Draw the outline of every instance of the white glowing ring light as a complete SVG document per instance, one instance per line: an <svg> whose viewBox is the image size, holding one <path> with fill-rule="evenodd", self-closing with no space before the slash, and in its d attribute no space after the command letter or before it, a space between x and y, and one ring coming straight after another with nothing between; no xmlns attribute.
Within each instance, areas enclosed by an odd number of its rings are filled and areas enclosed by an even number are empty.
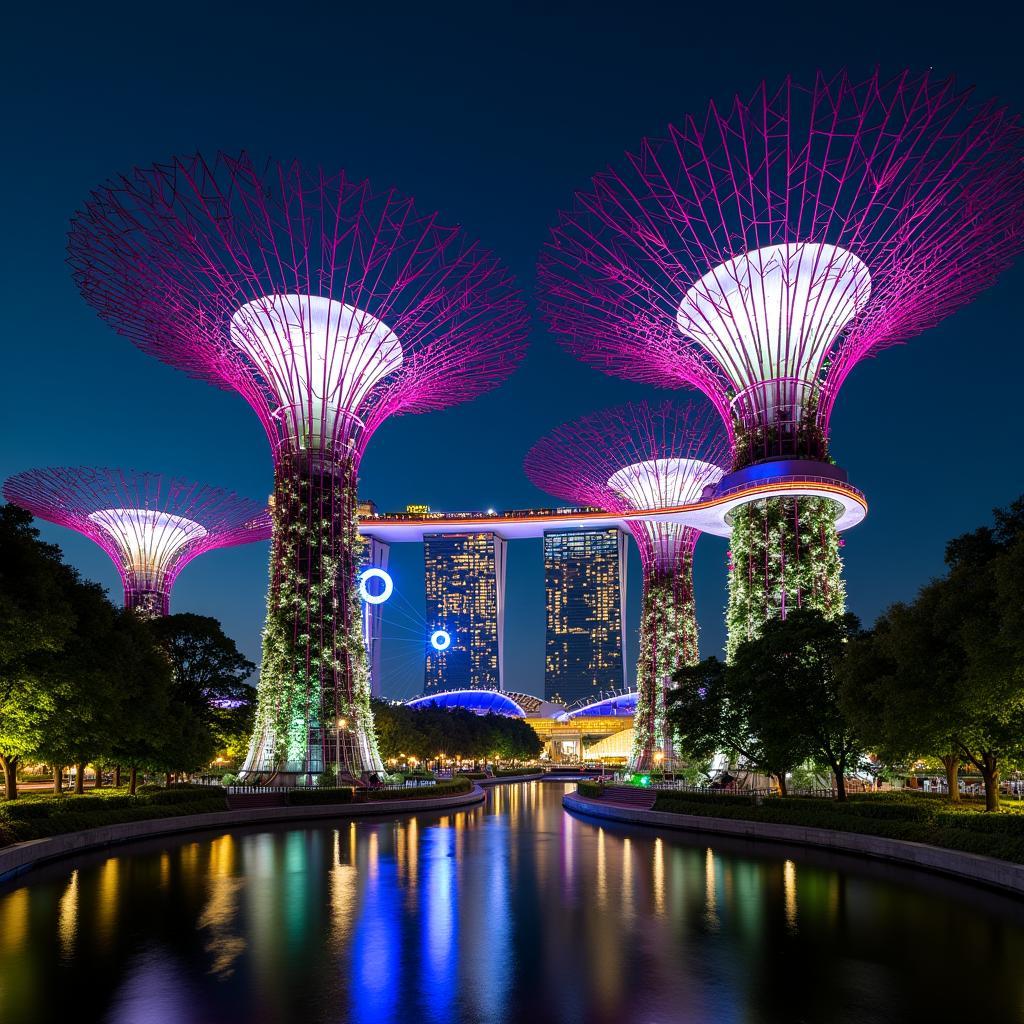
<svg viewBox="0 0 1024 1024"><path fill-rule="evenodd" d="M451 637L449 633L442 629L435 630L430 638L431 644L436 651L445 651L451 644Z"/></svg>
<svg viewBox="0 0 1024 1024"><path fill-rule="evenodd" d="M366 569L359 575L358 584L359 595L364 602L371 605L376 605L386 602L392 594L394 588L393 581L389 574L381 568L372 567ZM383 581L383 589L381 593L375 596L369 593L367 584L370 579L379 579Z"/></svg>

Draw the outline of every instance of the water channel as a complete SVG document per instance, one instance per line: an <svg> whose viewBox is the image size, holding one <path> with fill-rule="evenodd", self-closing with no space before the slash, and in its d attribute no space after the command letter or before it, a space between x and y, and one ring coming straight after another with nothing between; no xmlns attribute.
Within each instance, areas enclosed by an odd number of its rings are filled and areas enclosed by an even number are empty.
<svg viewBox="0 0 1024 1024"><path fill-rule="evenodd" d="M455 813L208 833L123 847L41 869L0 887L0 1020L5 1024L102 1021L117 1024L267 1024L349 1022L380 1024L712 1022L718 1024L887 1022L1024 1021L1024 903L936 877L800 850L598 824L562 811L562 784L533 782L497 787L484 805Z"/></svg>

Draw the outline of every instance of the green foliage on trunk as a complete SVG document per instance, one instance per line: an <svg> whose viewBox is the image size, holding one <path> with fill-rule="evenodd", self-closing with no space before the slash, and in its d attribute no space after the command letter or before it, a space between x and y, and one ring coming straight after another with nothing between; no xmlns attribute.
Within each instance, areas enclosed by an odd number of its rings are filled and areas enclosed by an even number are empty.
<svg viewBox="0 0 1024 1024"><path fill-rule="evenodd" d="M820 611L826 618L835 619L845 613L845 585L843 581L839 538L835 526L836 504L827 498L775 498L746 504L734 510L730 552L726 655L731 660L739 644L758 636L764 624L799 608Z"/></svg>
<svg viewBox="0 0 1024 1024"><path fill-rule="evenodd" d="M343 770L357 775L381 769L370 705L370 680L355 578L363 543L358 534L355 472L352 459L328 466L307 454L284 459L277 470L274 495L271 576L253 743L255 747L269 738L274 768L300 772L319 771L325 766L320 757L340 746ZM346 727L341 731L336 724L344 718Z"/></svg>
<svg viewBox="0 0 1024 1024"><path fill-rule="evenodd" d="M635 770L649 770L653 765L653 752L665 747L667 738L665 712L666 691L674 673L681 665L694 664L698 658L698 630L692 588L692 555L687 554L673 572L645 574L642 603L637 674L637 702L633 721L634 737L630 765Z"/></svg>

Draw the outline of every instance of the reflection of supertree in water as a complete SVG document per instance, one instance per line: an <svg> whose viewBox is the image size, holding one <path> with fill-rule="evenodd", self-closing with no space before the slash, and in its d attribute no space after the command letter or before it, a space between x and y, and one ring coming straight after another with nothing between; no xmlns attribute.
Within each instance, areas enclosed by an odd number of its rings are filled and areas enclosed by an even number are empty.
<svg viewBox="0 0 1024 1024"><path fill-rule="evenodd" d="M624 514L632 510L672 508L697 502L721 480L729 458L728 438L713 407L639 404L600 412L559 428L533 446L525 461L526 474L538 486L559 498ZM665 690L676 667L698 661L698 640L691 567L699 530L665 521L627 520L639 550L643 574L643 587L632 766L641 771L652 767L656 753L668 746L664 728Z"/></svg>
<svg viewBox="0 0 1024 1024"><path fill-rule="evenodd" d="M619 169L602 172L555 228L539 269L545 315L571 351L609 373L663 387L697 386L716 404L734 437L734 477L806 476L828 462L829 418L841 385L857 361L932 326L993 282L1021 247L1024 192L1021 125L993 103L977 103L952 83L909 74L853 82L845 73L803 89L787 79L775 92L762 86L752 98L672 126L665 139L644 141ZM761 623L795 606L811 606L837 616L845 607L832 503L821 497L793 497L752 503L734 511L729 621L729 647L756 633Z"/></svg>
<svg viewBox="0 0 1024 1024"><path fill-rule="evenodd" d="M37 517L73 529L95 541L114 561L124 585L125 605L147 615L168 615L171 592L178 573L197 555L213 549L269 539L271 530L270 519L263 505L227 491L155 474L108 468L58 467L26 471L8 478L3 489L5 499L32 512Z"/></svg>
<svg viewBox="0 0 1024 1024"><path fill-rule="evenodd" d="M368 670L354 583L361 550L356 531L356 482L361 456L374 432L388 416L442 408L474 397L503 381L523 352L526 312L507 273L492 255L393 191L374 192L369 183L274 162L259 170L245 155L207 163L200 155L133 172L96 191L73 222L69 255L82 293L111 324L146 350L204 380L238 391L257 413L270 439L275 461L271 578L256 730L245 768L249 774L280 772L295 779L323 771L325 759L353 777L382 770L370 717Z"/></svg>

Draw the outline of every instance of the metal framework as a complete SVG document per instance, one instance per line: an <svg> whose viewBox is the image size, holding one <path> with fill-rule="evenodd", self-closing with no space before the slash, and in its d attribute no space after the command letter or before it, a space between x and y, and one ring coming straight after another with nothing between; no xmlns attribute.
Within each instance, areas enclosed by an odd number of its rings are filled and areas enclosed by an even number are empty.
<svg viewBox="0 0 1024 1024"><path fill-rule="evenodd" d="M394 190L377 191L367 182L273 161L259 168L249 157L220 155L210 162L197 155L134 171L99 188L72 221L69 259L82 294L112 326L145 350L195 376L242 395L258 415L271 442L275 465L272 565L256 731L245 771L307 782L326 768L355 778L382 770L370 713L366 658L354 581L361 551L356 526L356 477L361 456L376 429L391 415L431 411L474 398L506 379L524 352L527 314L510 276L492 254Z"/></svg>
<svg viewBox="0 0 1024 1024"><path fill-rule="evenodd" d="M690 504L714 492L730 461L729 439L714 408L703 403L680 406L667 402L657 405L638 403L603 411L557 428L530 450L523 466L532 483L560 499L617 513ZM664 726L664 694L675 668L698 661L698 632L693 598L692 559L700 530L676 523L626 520L637 544L644 574L632 767L645 772L672 750Z"/></svg>
<svg viewBox="0 0 1024 1024"><path fill-rule="evenodd" d="M107 468L55 467L24 471L7 479L3 488L4 497L42 519L73 529L94 541L111 557L123 581L125 606L146 615L168 615L172 588L179 573L193 558L209 550L270 539L272 523L264 505L224 490L145 472Z"/></svg>
<svg viewBox="0 0 1024 1024"><path fill-rule="evenodd" d="M619 166L599 173L554 228L539 269L543 314L570 352L610 374L665 387L696 386L717 406L734 440L734 471L765 462L803 461L828 459L829 419L841 385L858 361L933 326L992 283L1009 265L1024 241L1024 136L1019 120L992 101L979 102L949 79L908 72L856 80L844 72L803 87L787 78L776 90L762 85L750 99L688 117L660 139L647 140ZM816 499L779 500L741 511L739 543L734 535L729 640L752 636L764 619L806 602L833 614L843 611L843 595L832 508Z"/></svg>

